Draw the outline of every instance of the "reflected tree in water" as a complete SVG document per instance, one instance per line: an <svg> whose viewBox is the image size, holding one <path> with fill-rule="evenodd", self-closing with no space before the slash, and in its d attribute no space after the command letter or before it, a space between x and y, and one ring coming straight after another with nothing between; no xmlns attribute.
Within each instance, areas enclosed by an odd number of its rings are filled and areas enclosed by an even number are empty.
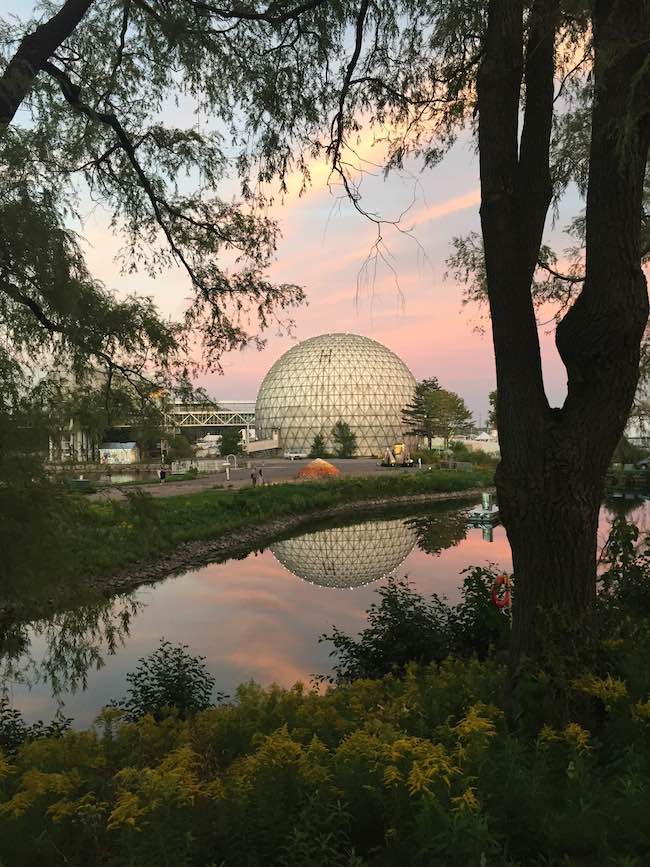
<svg viewBox="0 0 650 867"><path fill-rule="evenodd" d="M467 536L467 512L463 510L456 512L440 511L410 518L405 521L406 525L416 533L418 547L427 554L436 555L448 548L456 546Z"/></svg>
<svg viewBox="0 0 650 867"><path fill-rule="evenodd" d="M58 699L65 693L87 688L89 671L102 668L106 656L113 655L129 635L131 621L144 605L131 594L121 594L113 598L54 613L50 617L31 622L6 620L0 624L0 675L4 688L11 682L30 686L38 682L49 683L53 696ZM41 659L33 657L31 645L34 639L42 641L45 647Z"/></svg>

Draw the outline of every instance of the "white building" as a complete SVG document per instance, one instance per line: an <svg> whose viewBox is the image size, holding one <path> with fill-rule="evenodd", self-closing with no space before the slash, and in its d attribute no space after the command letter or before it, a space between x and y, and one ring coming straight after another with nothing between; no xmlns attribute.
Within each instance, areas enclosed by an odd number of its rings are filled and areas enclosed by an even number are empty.
<svg viewBox="0 0 650 867"><path fill-rule="evenodd" d="M135 442L117 443L102 443L99 448L99 459L101 464L133 464L139 462L140 458L139 448Z"/></svg>

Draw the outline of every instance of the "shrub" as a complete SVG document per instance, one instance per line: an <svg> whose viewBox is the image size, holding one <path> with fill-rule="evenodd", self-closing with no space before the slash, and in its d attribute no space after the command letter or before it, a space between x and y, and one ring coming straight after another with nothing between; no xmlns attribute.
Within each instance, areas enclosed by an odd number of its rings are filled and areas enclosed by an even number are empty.
<svg viewBox="0 0 650 867"><path fill-rule="evenodd" d="M125 698L118 702L113 702L112 706L123 711L127 719L134 721L148 715L160 720L171 708L182 718L212 706L212 697L215 681L205 667L204 657L191 656L186 645L173 645L168 641L161 639L160 645L152 654L139 660L138 666L134 672L127 674L126 680L130 685ZM218 700L224 697L223 693L218 693Z"/></svg>
<svg viewBox="0 0 650 867"><path fill-rule="evenodd" d="M311 448L309 456L313 458L323 458L327 457L326 446L324 438L322 434L319 433L315 435Z"/></svg>
<svg viewBox="0 0 650 867"><path fill-rule="evenodd" d="M320 641L329 641L335 646L331 654L338 660L333 666L336 682L343 683L362 678L378 678L390 673L401 674L411 662L423 665L441 661L449 656L486 658L490 652L506 647L509 630L509 617L494 606L491 600L491 589L496 573L489 569L475 567L466 571L461 592L461 603L452 607L434 593L429 601L413 590L408 581L390 578L385 586L378 588L379 603L372 603L368 612L368 625L355 640L334 627L333 633L321 636Z"/></svg>
<svg viewBox="0 0 650 867"><path fill-rule="evenodd" d="M58 715L50 723L45 724L40 720L30 725L26 724L19 710L11 707L6 694L1 694L0 699L0 761L3 752L6 757L13 757L21 746L41 738L54 738L61 737L70 727L72 719Z"/></svg>

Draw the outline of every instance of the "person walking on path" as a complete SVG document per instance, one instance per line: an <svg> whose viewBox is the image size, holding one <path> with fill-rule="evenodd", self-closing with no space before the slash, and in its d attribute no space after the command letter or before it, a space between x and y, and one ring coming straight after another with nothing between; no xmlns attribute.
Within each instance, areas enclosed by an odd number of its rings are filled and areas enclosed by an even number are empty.
<svg viewBox="0 0 650 867"><path fill-rule="evenodd" d="M258 476L258 472L257 468L253 467L253 468L250 475L251 475L252 486L255 487L257 484Z"/></svg>
<svg viewBox="0 0 650 867"><path fill-rule="evenodd" d="M263 472L262 468L259 468L258 473L259 481L260 485L264 486L264 481Z"/></svg>
<svg viewBox="0 0 650 867"><path fill-rule="evenodd" d="M161 466L159 472L159 476L160 482L161 484L165 482L166 476L166 471L164 467L165 466Z"/></svg>

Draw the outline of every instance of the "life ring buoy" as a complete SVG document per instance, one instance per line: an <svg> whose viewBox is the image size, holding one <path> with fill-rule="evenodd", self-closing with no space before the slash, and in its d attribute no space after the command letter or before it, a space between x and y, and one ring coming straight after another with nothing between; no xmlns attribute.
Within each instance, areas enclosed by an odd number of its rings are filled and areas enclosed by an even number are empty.
<svg viewBox="0 0 650 867"><path fill-rule="evenodd" d="M491 596L493 604L499 609L510 608L511 604L511 594L510 590L511 582L509 576L504 574L496 576L491 591ZM500 596L499 594L499 587L503 587L504 591Z"/></svg>

